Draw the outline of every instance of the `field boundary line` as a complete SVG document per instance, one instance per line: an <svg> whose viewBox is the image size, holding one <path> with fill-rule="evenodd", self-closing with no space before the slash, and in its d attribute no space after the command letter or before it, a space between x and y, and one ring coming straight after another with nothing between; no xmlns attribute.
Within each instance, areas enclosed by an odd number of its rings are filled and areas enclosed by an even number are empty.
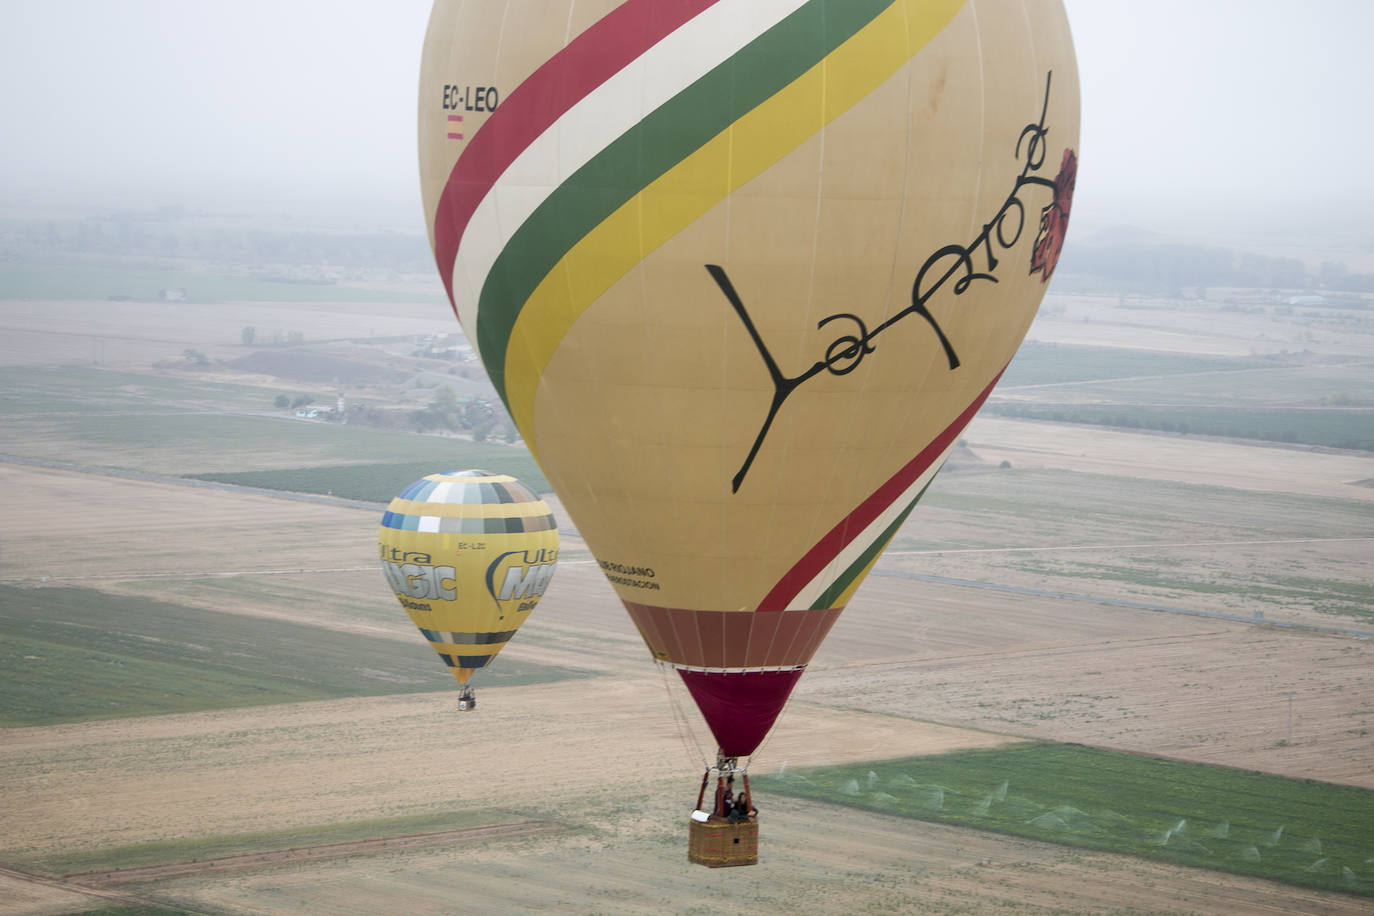
<svg viewBox="0 0 1374 916"><path fill-rule="evenodd" d="M386 504L350 499L328 495L246 486L205 480L94 466L0 454L0 463L16 464L74 473L80 473L180 486L236 492L302 502L308 502L378 512L385 510Z"/></svg>
<svg viewBox="0 0 1374 916"><path fill-rule="evenodd" d="M148 906L147 900L95 887L88 887L70 881L63 877L39 874L0 865L0 877L6 877L16 881L49 887L67 892L135 906Z"/></svg>
<svg viewBox="0 0 1374 916"><path fill-rule="evenodd" d="M406 835L305 846L259 853L251 853L185 862L120 869L109 871L65 874L46 882L55 886L79 889L83 886L97 888L199 875L206 873L257 868L307 861L366 855L440 845L448 842L525 836L565 830L565 826L554 822L523 821L518 822Z"/></svg>
<svg viewBox="0 0 1374 916"><path fill-rule="evenodd" d="M158 571L125 573L109 575L57 576L0 576L0 583L18 583L43 584L57 582L87 581L116 582L141 580L204 579L251 576L269 576L367 571L380 569L379 564L365 566L322 568L308 568L200 571Z"/></svg>

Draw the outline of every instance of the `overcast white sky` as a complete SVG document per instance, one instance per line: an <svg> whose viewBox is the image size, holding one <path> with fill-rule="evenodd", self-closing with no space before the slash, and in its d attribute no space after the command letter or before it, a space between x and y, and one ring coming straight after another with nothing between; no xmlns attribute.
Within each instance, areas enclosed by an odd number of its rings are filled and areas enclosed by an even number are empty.
<svg viewBox="0 0 1374 916"><path fill-rule="evenodd" d="M215 207L272 200L299 213L314 200L372 215L381 204L393 224L420 223L414 147L418 56L431 0L237 0L233 4L182 0L3 0L0 6L0 115L0 207L37 208L84 202L94 207L184 204ZM1374 224L1374 172L1371 168L1374 0L1071 0L1066 0L1078 50L1083 99L1081 159L1075 216L1093 225L1190 223L1192 209L1254 219L1300 203L1334 203L1359 223Z"/></svg>

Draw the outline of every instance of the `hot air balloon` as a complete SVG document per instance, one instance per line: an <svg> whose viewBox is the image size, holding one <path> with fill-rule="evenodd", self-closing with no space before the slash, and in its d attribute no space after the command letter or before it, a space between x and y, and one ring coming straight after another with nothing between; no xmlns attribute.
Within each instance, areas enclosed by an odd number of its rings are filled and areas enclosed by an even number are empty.
<svg viewBox="0 0 1374 916"><path fill-rule="evenodd" d="M531 614L552 579L560 543L555 519L545 502L513 477L479 470L462 470L431 474L409 486L390 502L378 531L382 571L402 607L460 684L459 710L475 709L475 697L468 679L492 662Z"/></svg>
<svg viewBox="0 0 1374 916"><path fill-rule="evenodd" d="M437 265L454 309L519 429L656 659L680 674L715 738L718 785L757 749L817 648L884 547L906 519L1018 348L1058 261L1078 167L1078 85L1071 38L1060 0L548 0L544 3L437 0L425 38L419 96L419 144L423 199Z"/></svg>

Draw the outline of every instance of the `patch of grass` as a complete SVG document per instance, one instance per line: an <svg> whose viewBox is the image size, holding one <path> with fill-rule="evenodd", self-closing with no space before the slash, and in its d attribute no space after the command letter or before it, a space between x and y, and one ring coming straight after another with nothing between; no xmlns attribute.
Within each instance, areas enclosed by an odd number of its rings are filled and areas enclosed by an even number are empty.
<svg viewBox="0 0 1374 916"><path fill-rule="evenodd" d="M999 391L1020 386L1186 373L1242 371L1259 368L1272 368L1290 361L1281 357L1263 358L1232 358L1028 341L1020 347L999 384Z"/></svg>
<svg viewBox="0 0 1374 916"><path fill-rule="evenodd" d="M20 588L0 585L0 727L16 727L348 697L453 690L455 685L447 669L418 635L414 644L331 631L325 628L257 618L79 588ZM481 676L481 687L540 683L581 676L582 672L502 658ZM378 614L395 609L379 605Z"/></svg>
<svg viewBox="0 0 1374 916"><path fill-rule="evenodd" d="M1052 469L982 469L939 474L894 546L903 549L939 549L951 546L942 542L920 541L923 514L935 510L951 510L963 525L976 526L982 535L957 546L1029 546L1042 543L1079 544L1133 542L1142 543L1158 538L1181 540L1272 538L1277 529L1285 538L1366 536L1374 519L1374 507L1361 501L1253 491L1169 481L1157 481ZM1034 540L1026 540L1031 531L1037 532Z"/></svg>
<svg viewBox="0 0 1374 916"><path fill-rule="evenodd" d="M114 414L134 410L168 411L202 409L270 409L277 394L286 393L286 389L203 381L199 379L126 372L86 367L38 368L11 368L0 368L0 415L15 416L84 413Z"/></svg>
<svg viewBox="0 0 1374 916"><path fill-rule="evenodd" d="M1374 451L1374 412L1357 408L1300 409L1160 406L1156 407L1126 404L1090 405L990 403L985 408L990 415L1058 422L1098 425L1129 429L1142 429Z"/></svg>
<svg viewBox="0 0 1374 916"><path fill-rule="evenodd" d="M285 850L300 847L377 839L509 823L529 819L511 812L495 810L464 810L323 825L287 830L183 839L97 849L45 858L31 864L52 874L75 874L145 867Z"/></svg>
<svg viewBox="0 0 1374 916"><path fill-rule="evenodd" d="M175 412L163 414L60 416L52 419L26 418L11 423L4 451L17 456L155 473L188 475L235 472L247 468L282 467L299 469L321 465L400 463L423 464L426 472L478 466L495 472L509 469L537 490L548 489L525 447L399 432L364 427L295 420L286 418ZM415 474L397 483L397 489L415 480Z"/></svg>
<svg viewBox="0 0 1374 916"><path fill-rule="evenodd" d="M459 441L447 440L454 443L442 466L430 461L311 467L275 470L187 475L196 479L269 489L324 494L372 502L387 503L410 483L432 473L473 467L513 475L537 492L548 492L550 488L537 464L527 450Z"/></svg>
<svg viewBox="0 0 1374 916"><path fill-rule="evenodd" d="M976 828L1062 844L1271 879L1293 885L1374 896L1374 832L1374 790L1060 744L1030 743L992 750L973 750L937 756L788 771L781 776L755 778L759 790L919 819Z"/></svg>
<svg viewBox="0 0 1374 916"><path fill-rule="evenodd" d="M1247 369L1083 381L1037 389L1025 388L1015 391L998 390L1019 400L1025 399L1123 404L1156 404L1240 407L1329 406L1369 406L1374 402L1374 366L1366 360L1342 365L1290 366L1281 368Z"/></svg>
<svg viewBox="0 0 1374 916"><path fill-rule="evenodd" d="M1295 603L1311 607L1319 613L1367 622L1374 621L1374 586L1361 582L1346 582L1331 578L1273 575L1260 571L1248 573L1243 577L1210 571L1185 572L1167 557L1143 558L1137 560L1153 564L1149 566L1085 562L1043 561L1032 558L1020 559L1016 565L1022 570L1064 578L1082 578L1092 582L1121 582L1149 589L1196 594L1228 595L1248 604L1267 604L1281 606Z"/></svg>
<svg viewBox="0 0 1374 916"><path fill-rule="evenodd" d="M1072 506L1094 516L1111 519L1116 526L1137 518L1156 519L1170 527L1196 532L1202 521L1226 531L1255 536L1273 536L1276 520L1281 518L1284 537L1331 537L1364 535L1374 517L1374 507L1344 499L1277 492L1263 492L1219 486L1172 481L1155 481L1070 471L1034 470L1018 481L1007 481L1009 487L1031 487L1040 492L1026 495L1047 508ZM1074 501L1071 490L1083 495Z"/></svg>

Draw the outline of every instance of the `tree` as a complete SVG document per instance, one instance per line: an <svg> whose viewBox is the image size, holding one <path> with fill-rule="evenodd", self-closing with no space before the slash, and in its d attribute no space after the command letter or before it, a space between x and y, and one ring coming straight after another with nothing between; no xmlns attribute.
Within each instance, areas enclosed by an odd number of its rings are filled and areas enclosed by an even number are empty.
<svg viewBox="0 0 1374 916"><path fill-rule="evenodd" d="M276 396L274 403L277 408L290 408L290 398L284 394Z"/></svg>
<svg viewBox="0 0 1374 916"><path fill-rule="evenodd" d="M456 392L449 385L438 387L429 405L422 410L416 411L413 418L416 426L421 432L436 429L457 430L461 423L461 413Z"/></svg>
<svg viewBox="0 0 1374 916"><path fill-rule="evenodd" d="M256 334L256 329L251 326L245 326L241 331L241 338L244 346L250 346L253 344Z"/></svg>
<svg viewBox="0 0 1374 916"><path fill-rule="evenodd" d="M183 351L184 358L197 365L207 365L209 361L208 357L203 352L188 348Z"/></svg>
<svg viewBox="0 0 1374 916"><path fill-rule="evenodd" d="M477 400L471 402L464 408L463 415L464 425L471 430L473 441L478 442L484 442L499 425L499 421L495 411L490 404L485 401Z"/></svg>

